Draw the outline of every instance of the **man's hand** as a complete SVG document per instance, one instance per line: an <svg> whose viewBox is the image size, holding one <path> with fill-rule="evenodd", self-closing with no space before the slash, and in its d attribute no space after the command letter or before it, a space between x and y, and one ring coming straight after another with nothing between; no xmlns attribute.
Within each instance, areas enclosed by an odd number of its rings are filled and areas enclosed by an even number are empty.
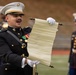
<svg viewBox="0 0 76 75"><path fill-rule="evenodd" d="M34 61L27 59L27 64L31 67L33 67L34 63L36 65L40 63L40 62L36 60Z"/></svg>
<svg viewBox="0 0 76 75"><path fill-rule="evenodd" d="M49 24L53 25L57 22L56 21L54 18L50 17L49 17L46 19Z"/></svg>

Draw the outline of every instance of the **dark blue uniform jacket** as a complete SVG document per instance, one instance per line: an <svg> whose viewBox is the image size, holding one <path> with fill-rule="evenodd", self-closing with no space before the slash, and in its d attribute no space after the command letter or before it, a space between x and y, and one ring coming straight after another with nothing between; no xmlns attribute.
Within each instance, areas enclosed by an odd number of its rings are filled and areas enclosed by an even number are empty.
<svg viewBox="0 0 76 75"><path fill-rule="evenodd" d="M14 29L10 27L7 28L9 29L1 31L0 34L0 75L33 75L31 73L32 69L29 70L30 66L28 69L27 66L23 69L21 68L22 58L24 57L28 57L29 55L27 48L27 42L28 38L25 36L31 32L31 28L30 27L26 28L21 29L23 28L18 28ZM6 32L8 31L8 30L14 34L15 36L19 38L20 42L21 42L26 46L22 46L13 36ZM27 73L28 71L29 73L30 74ZM25 73L24 71L25 68Z"/></svg>

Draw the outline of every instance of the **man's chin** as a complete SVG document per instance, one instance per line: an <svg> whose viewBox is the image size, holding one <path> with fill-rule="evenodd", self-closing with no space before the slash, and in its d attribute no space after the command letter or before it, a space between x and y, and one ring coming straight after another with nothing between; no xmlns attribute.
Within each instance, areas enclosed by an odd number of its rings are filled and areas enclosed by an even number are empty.
<svg viewBox="0 0 76 75"><path fill-rule="evenodd" d="M21 26L21 24L16 25L17 28L20 28Z"/></svg>

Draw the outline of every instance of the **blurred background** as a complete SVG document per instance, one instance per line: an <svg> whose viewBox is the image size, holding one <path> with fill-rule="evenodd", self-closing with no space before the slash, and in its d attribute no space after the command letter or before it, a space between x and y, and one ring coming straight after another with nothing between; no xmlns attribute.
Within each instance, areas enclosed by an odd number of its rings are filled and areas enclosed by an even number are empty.
<svg viewBox="0 0 76 75"><path fill-rule="evenodd" d="M67 75L68 69L68 60L69 52L66 51L70 51L70 48L71 34L74 30L75 32L76 26L74 24L74 19L72 14L76 12L76 0L0 0L0 5L2 6L8 3L13 2L19 1L24 3L25 5L25 11L24 9L25 14L23 24L22 26L24 27L28 25L28 21L30 18L34 18L45 19L49 17L53 17L56 21L63 24L63 25L58 27L58 31L56 35L56 37L54 43L53 49L52 60L52 64L56 67L52 69L45 66L41 64L38 67L38 69L39 75L47 75L45 74L52 75ZM61 51L65 51L64 53ZM57 55L56 53L57 50Z"/></svg>
<svg viewBox="0 0 76 75"><path fill-rule="evenodd" d="M75 5L76 1L76 0L5 0L7 1L3 0L0 0L0 5L2 6L8 3L18 1L23 2L25 5L25 11L24 9L25 14L24 21L22 26L24 26L28 25L28 22L29 18L32 18L30 17L35 18L45 19L49 17L54 17L52 18L56 19L56 21L63 24L63 26L59 26L59 29L58 27L59 31L58 30L57 34L54 45L54 50L55 48L58 49L62 49L60 48L69 49L70 47L70 38L72 31L74 31L76 27L75 28L73 16L72 14L75 12L76 12L76 3Z"/></svg>

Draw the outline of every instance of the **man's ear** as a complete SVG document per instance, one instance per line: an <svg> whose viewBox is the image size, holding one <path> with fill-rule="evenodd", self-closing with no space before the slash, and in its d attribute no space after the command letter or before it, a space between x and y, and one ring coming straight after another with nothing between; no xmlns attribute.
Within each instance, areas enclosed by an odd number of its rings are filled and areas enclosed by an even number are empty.
<svg viewBox="0 0 76 75"><path fill-rule="evenodd" d="M5 21L8 21L8 15L5 16Z"/></svg>

